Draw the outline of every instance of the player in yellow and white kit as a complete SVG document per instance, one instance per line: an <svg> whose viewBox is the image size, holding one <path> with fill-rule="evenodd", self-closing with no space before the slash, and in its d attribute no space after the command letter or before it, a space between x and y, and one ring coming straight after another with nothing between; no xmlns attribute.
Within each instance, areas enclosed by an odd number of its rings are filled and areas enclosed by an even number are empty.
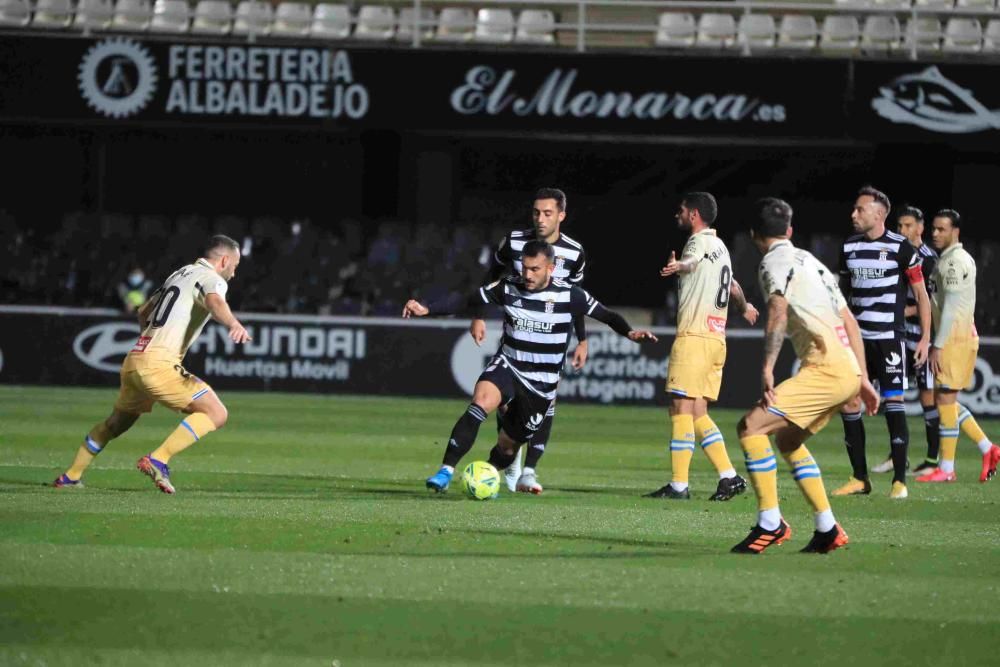
<svg viewBox="0 0 1000 667"><path fill-rule="evenodd" d="M722 434L707 412L708 402L718 398L726 355L725 334L730 297L740 312L752 325L756 321L757 311L745 298L742 290L733 277L729 251L710 226L716 221L718 209L715 198L706 191L685 194L676 217L679 228L690 234L679 261L672 252L668 265L661 270L661 276L679 275L679 296L677 334L670 354L666 391L672 395L671 415L672 429L671 445L672 481L646 497L688 500L690 493L688 486L690 461L697 441L720 475L717 489L709 500L728 500L746 490L746 481L736 473L728 456Z"/></svg>
<svg viewBox="0 0 1000 667"><path fill-rule="evenodd" d="M961 217L956 210L944 209L936 214L933 220L932 241L941 254L931 278L932 311L935 334L928 362L935 377L935 398L940 416L940 461L937 469L917 478L917 482L951 482L956 480L955 457L959 432L957 394L972 385L979 344L974 318L976 295L976 266L974 260L959 241ZM990 442L981 430L974 436L983 457L980 481L985 482L993 478L1000 460L1000 448Z"/></svg>
<svg viewBox="0 0 1000 667"><path fill-rule="evenodd" d="M768 316L762 377L763 399L742 418L738 427L747 467L758 501L758 521L746 539L732 548L733 553L759 553L790 538L791 531L778 506L776 460L768 437L774 433L777 447L791 467L794 477L815 512L816 531L803 552L827 553L847 543L848 536L834 519L818 466L803 442L822 429L844 404L860 394L870 414L877 411L879 396L867 377L861 332L838 286L836 275L808 252L794 247L790 240L792 209L785 201L771 197L760 201L751 232L754 243L764 255L758 271L761 287L768 300ZM773 370L787 331L801 365L798 374L774 387Z"/></svg>
<svg viewBox="0 0 1000 667"><path fill-rule="evenodd" d="M142 331L136 344L126 357L120 373L120 392L111 416L93 427L80 447L72 466L53 483L57 487L81 486L82 474L108 443L125 432L157 402L188 415L160 447L138 461L137 468L152 479L163 493L175 493L167 464L170 458L226 423L228 416L227 410L211 387L185 370L181 364L186 351L202 331L210 316L229 329L229 338L240 345L250 339L245 329L232 313L225 299L229 281L233 278L240 259L239 245L228 236L214 236L201 259L174 272L137 312Z"/></svg>

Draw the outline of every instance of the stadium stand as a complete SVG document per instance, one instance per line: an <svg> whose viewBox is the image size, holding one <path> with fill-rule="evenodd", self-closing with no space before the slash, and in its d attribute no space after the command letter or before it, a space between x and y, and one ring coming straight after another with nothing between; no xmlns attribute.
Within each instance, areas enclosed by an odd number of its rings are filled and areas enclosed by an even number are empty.
<svg viewBox="0 0 1000 667"><path fill-rule="evenodd" d="M150 26L152 15L152 10L149 0L117 0L111 26L115 31L132 32L142 32L147 30Z"/></svg>
<svg viewBox="0 0 1000 667"><path fill-rule="evenodd" d="M227 0L199 0L194 11L194 16L191 26L191 32L195 34L214 35L228 35L232 29L233 9Z"/></svg>
<svg viewBox="0 0 1000 667"><path fill-rule="evenodd" d="M316 5L313 11L310 35L315 38L343 39L349 37L351 33L351 15L348 6L343 4L332 4L322 3Z"/></svg>
<svg viewBox="0 0 1000 667"><path fill-rule="evenodd" d="M153 10L153 15L150 26L150 32L173 33L184 33L189 30L190 22L190 8L185 0L156 0Z"/></svg>
<svg viewBox="0 0 1000 667"><path fill-rule="evenodd" d="M72 24L74 11L70 0L38 0L32 21L32 25L37 28L56 29L68 28Z"/></svg>

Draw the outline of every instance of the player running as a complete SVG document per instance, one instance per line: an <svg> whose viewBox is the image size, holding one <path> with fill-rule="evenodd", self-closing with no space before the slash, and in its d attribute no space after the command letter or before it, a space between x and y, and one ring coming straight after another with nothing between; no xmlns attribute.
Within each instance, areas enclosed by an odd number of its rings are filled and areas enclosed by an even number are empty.
<svg viewBox="0 0 1000 667"><path fill-rule="evenodd" d="M572 320L580 314L587 315L610 326L615 332L634 341L657 340L651 332L632 329L622 316L607 309L581 288L554 278L555 254L553 247L544 241L530 240L522 247L521 279L507 277L482 287L470 298L469 307L479 315L486 304L496 304L504 309L504 333L498 350L477 381L472 401L453 429L446 448L441 469L425 481L427 487L438 492L446 491L459 461L473 446L481 424L491 412L505 406L496 446L490 451L489 462L500 470L510 465L521 444L528 441L540 427L554 402L565 359ZM426 306L410 299L404 306L402 317L453 314L436 305Z"/></svg>
<svg viewBox="0 0 1000 667"><path fill-rule="evenodd" d="M957 402L958 391L970 387L973 381L975 364L978 354L979 340L974 321L977 270L974 260L959 241L961 217L957 211L945 208L936 214L932 223L932 240L941 255L931 280L935 331L934 342L930 352L929 364L936 381L936 402L940 416L940 431L941 453L939 466L934 470L917 478L917 482L952 482L956 480L955 457L959 432L959 406ZM993 444L976 424L977 431L970 434L983 455L980 482L987 482L995 476L1000 457L1000 448Z"/></svg>
<svg viewBox="0 0 1000 667"><path fill-rule="evenodd" d="M707 412L708 402L718 399L726 353L725 334L730 297L737 309L750 324L755 323L759 312L748 302L733 275L729 252L712 227L716 219L718 208L715 198L708 192L694 192L686 194L675 217L679 228L690 235L679 261L672 252L669 262L660 272L661 276L679 275L679 297L677 334L670 353L666 391L672 395L671 409L672 437L670 444L672 481L645 497L689 500L689 469L696 442L700 442L702 450L716 469L720 477L716 491L709 499L725 501L745 491L747 481L736 473L726 450L723 435Z"/></svg>
<svg viewBox="0 0 1000 667"><path fill-rule="evenodd" d="M834 518L817 463L803 442L821 430L842 405L860 394L870 415L878 409L879 396L867 378L864 347L857 323L840 292L834 274L806 250L795 248L789 239L793 209L781 199L769 198L759 201L752 225L752 241L764 255L758 273L768 312L762 373L763 399L740 420L738 429L749 475L758 499L758 520L745 540L731 548L734 553L758 554L791 538L791 529L782 516L778 504L776 461L768 436L774 434L776 446L790 466L796 482L815 512L815 533L802 552L827 553L848 543L848 536ZM787 331L801 365L799 372L775 388L773 370Z"/></svg>
<svg viewBox="0 0 1000 667"><path fill-rule="evenodd" d="M485 282L489 284L508 276L518 277L521 272L521 260L524 244L533 239L544 241L552 246L555 256L555 266L553 277L574 285L582 285L586 260L582 245L560 231L566 216L567 200L564 192L555 188L541 188L535 194L532 211L533 228L513 231L500 240ZM554 404L542 424L530 439L522 472L520 449L512 464L503 471L508 490L537 494L542 493L543 488L537 479L536 468L549 442L555 411ZM571 362L577 371L585 365L588 351L585 317L579 316L573 321L578 343ZM470 324L470 333L477 345L481 345L486 335L485 320L477 318ZM498 412L496 428L501 429L501 417Z"/></svg>
<svg viewBox="0 0 1000 667"><path fill-rule="evenodd" d="M123 434L157 402L188 415L160 446L137 462L137 468L149 477L163 493L174 494L168 463L172 457L224 425L228 418L227 410L210 386L184 369L181 364L186 351L202 331L210 316L229 329L229 338L239 345L251 339L248 333L231 311L225 299L229 281L233 278L240 261L239 245L231 238L219 235L211 239L201 259L174 272L137 312L142 331L136 344L126 357L120 372L120 393L110 417L94 426L85 438L71 467L52 483L56 487L82 487L82 474L109 442Z"/></svg>
<svg viewBox="0 0 1000 667"><path fill-rule="evenodd" d="M850 306L859 326L864 343L869 375L876 381L885 405L885 417L888 428L893 469L893 480L889 498L904 499L909 495L905 483L909 435L903 400L907 387L905 337L905 309L907 285L915 295L921 335L913 351L914 365L921 366L927 358L931 324L930 303L924 283L920 256L904 236L887 230L885 224L891 206L887 195L871 187L865 187L858 193L851 216L855 234L846 240L842 248L841 271L843 284L848 287ZM865 435L860 400L856 399L843 407L842 416L846 444L853 471L851 479L832 493L836 496L870 494L872 487L868 476Z"/></svg>

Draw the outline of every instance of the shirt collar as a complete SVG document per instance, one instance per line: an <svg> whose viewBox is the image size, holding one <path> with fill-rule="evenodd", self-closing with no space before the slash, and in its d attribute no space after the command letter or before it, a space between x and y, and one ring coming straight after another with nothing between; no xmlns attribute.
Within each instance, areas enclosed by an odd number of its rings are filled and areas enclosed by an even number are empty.
<svg viewBox="0 0 1000 667"><path fill-rule="evenodd" d="M952 252L963 248L962 243L958 242L953 244L946 249L942 253L942 257L945 255L951 254Z"/></svg>
<svg viewBox="0 0 1000 667"><path fill-rule="evenodd" d="M770 253L779 247L792 246L791 240L787 239L783 239L772 244L768 249L766 254Z"/></svg>
<svg viewBox="0 0 1000 667"><path fill-rule="evenodd" d="M199 258L196 262L196 264L200 265L213 271L215 271L215 267L205 258Z"/></svg>
<svg viewBox="0 0 1000 667"><path fill-rule="evenodd" d="M715 229L710 227L706 227L706 228L700 231L693 235L705 234L710 235L716 236L716 231Z"/></svg>

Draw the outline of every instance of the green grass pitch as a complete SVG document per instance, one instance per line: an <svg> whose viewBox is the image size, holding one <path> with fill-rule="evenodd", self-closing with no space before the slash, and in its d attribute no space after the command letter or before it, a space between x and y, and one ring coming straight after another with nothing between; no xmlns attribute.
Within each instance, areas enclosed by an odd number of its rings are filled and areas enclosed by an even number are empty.
<svg viewBox="0 0 1000 667"><path fill-rule="evenodd" d="M231 423L172 461L177 496L163 496L133 466L175 426L178 418L160 407L104 452L86 477L86 490L55 490L44 486L67 466L87 428L110 411L114 390L0 387L0 665L308 665L339 666L560 665L996 665L1000 635L1000 481L978 484L979 452L966 440L959 441L958 484L911 486L908 501L890 502L888 477L877 475L872 496L834 500L834 511L852 538L849 547L828 556L798 554L812 532L811 514L782 462L779 480L783 510L795 533L791 541L758 558L727 554L754 522L753 492L726 503L706 502L716 480L704 455L695 452L690 503L649 500L638 497L667 481L667 412L653 408L560 406L550 450L538 471L547 491L540 497L502 495L496 502L473 502L454 491L436 498L422 488L465 401L226 393ZM811 443L830 489L849 476L837 421ZM715 413L738 470L743 471L732 410ZM870 464L887 450L884 419L868 419ZM489 422L468 461L487 457L493 423ZM924 449L923 423L910 421L915 462ZM1000 423L982 420L987 433L1000 434Z"/></svg>

